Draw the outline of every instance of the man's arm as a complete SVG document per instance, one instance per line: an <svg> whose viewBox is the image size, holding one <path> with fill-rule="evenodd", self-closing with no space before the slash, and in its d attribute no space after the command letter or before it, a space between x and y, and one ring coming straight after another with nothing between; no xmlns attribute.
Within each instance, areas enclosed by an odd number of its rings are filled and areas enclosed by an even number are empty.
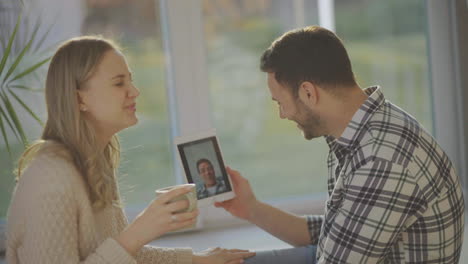
<svg viewBox="0 0 468 264"><path fill-rule="evenodd" d="M264 203L258 202L256 207L252 214L251 218L249 221L278 238L294 246L300 246L309 245L311 241L308 229L307 217L298 216L281 210Z"/></svg>
<svg viewBox="0 0 468 264"><path fill-rule="evenodd" d="M389 252L394 243L405 229L420 217L427 208L426 202L423 194L412 175L403 167L385 160L377 159L369 162L344 179L345 190L342 194L343 198L329 205L327 219L334 219L329 225L324 227L327 231L320 244L323 250L317 263L380 263ZM421 240L426 230L421 226Z"/></svg>
<svg viewBox="0 0 468 264"><path fill-rule="evenodd" d="M283 211L257 200L247 179L243 178L240 173L227 167L227 171L231 177L234 188L236 194L235 198L224 202L215 204L216 207L222 207L233 215L246 220L258 226L278 238L292 245L297 246L307 245L311 243L311 238L310 238L307 218L291 214Z"/></svg>

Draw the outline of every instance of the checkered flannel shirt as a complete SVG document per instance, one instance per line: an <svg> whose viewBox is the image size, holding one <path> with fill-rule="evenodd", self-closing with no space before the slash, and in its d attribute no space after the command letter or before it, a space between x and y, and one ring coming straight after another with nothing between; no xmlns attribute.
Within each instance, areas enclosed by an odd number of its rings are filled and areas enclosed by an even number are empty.
<svg viewBox="0 0 468 264"><path fill-rule="evenodd" d="M340 138L325 137L330 148L328 159L328 197L324 216L308 216L308 223L312 244L317 244L317 263L457 263L459 259L463 240L464 222L464 204L460 182L450 160L441 148L413 117L385 99L379 87L375 86L364 90L369 97L355 114Z"/></svg>

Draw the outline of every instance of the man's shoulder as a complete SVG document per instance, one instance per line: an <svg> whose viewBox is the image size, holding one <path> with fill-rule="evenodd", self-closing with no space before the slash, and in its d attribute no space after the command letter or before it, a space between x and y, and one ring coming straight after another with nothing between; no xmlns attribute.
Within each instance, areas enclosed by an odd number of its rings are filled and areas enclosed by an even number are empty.
<svg viewBox="0 0 468 264"><path fill-rule="evenodd" d="M387 140L398 139L402 137L419 138L420 134L426 130L423 127L413 116L397 106L392 103L387 101L380 109L375 112L366 125L369 131L377 138L383 138ZM387 137L391 135L394 137Z"/></svg>
<svg viewBox="0 0 468 264"><path fill-rule="evenodd" d="M224 177L222 176L217 176L216 179L217 182L224 182Z"/></svg>
<svg viewBox="0 0 468 264"><path fill-rule="evenodd" d="M203 183L198 183L200 184L196 184L196 190L197 192L201 192L205 190L205 187Z"/></svg>
<svg viewBox="0 0 468 264"><path fill-rule="evenodd" d="M371 156L407 167L414 154L420 146L421 140L426 140L430 136L416 119L406 112L397 106L387 101L369 120L364 127L364 131L360 146L361 150L366 157Z"/></svg>

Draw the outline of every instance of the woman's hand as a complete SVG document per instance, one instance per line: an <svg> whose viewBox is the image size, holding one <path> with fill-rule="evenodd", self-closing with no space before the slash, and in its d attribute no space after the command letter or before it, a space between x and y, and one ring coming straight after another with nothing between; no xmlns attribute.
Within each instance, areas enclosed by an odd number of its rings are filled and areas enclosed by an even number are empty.
<svg viewBox="0 0 468 264"><path fill-rule="evenodd" d="M132 255L135 256L139 249L149 242L168 232L187 227L195 223L198 215L198 210L186 213L174 213L176 212L185 209L189 206L189 202L187 200L183 200L170 203L169 201L178 196L189 192L190 188L178 188L161 195L151 202L149 206L141 213L136 218L119 236L116 240Z"/></svg>
<svg viewBox="0 0 468 264"><path fill-rule="evenodd" d="M211 248L195 254L193 256L193 264L232 264L243 263L245 258L253 257L256 253L254 252L250 252L247 250L232 249L230 250L218 248Z"/></svg>

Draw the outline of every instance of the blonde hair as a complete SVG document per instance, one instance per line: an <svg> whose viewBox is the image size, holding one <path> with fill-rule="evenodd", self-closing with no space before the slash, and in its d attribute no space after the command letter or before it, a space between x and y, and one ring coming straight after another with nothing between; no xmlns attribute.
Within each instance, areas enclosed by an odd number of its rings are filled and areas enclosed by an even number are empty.
<svg viewBox="0 0 468 264"><path fill-rule="evenodd" d="M56 153L66 153L65 157L69 157L86 182L91 201L94 209L101 209L111 204L120 206L120 200L117 189L115 174L120 158L120 145L116 134L103 149L99 147L94 128L85 118L79 109L78 90L83 89L86 82L93 74L107 51L112 50L120 51L119 47L109 40L93 36L85 36L68 40L61 45L53 57L49 66L46 82L45 93L48 117L40 140L29 146L20 158L17 173L18 180L22 171L44 145L45 141L53 141L58 143L59 148L49 149Z"/></svg>

